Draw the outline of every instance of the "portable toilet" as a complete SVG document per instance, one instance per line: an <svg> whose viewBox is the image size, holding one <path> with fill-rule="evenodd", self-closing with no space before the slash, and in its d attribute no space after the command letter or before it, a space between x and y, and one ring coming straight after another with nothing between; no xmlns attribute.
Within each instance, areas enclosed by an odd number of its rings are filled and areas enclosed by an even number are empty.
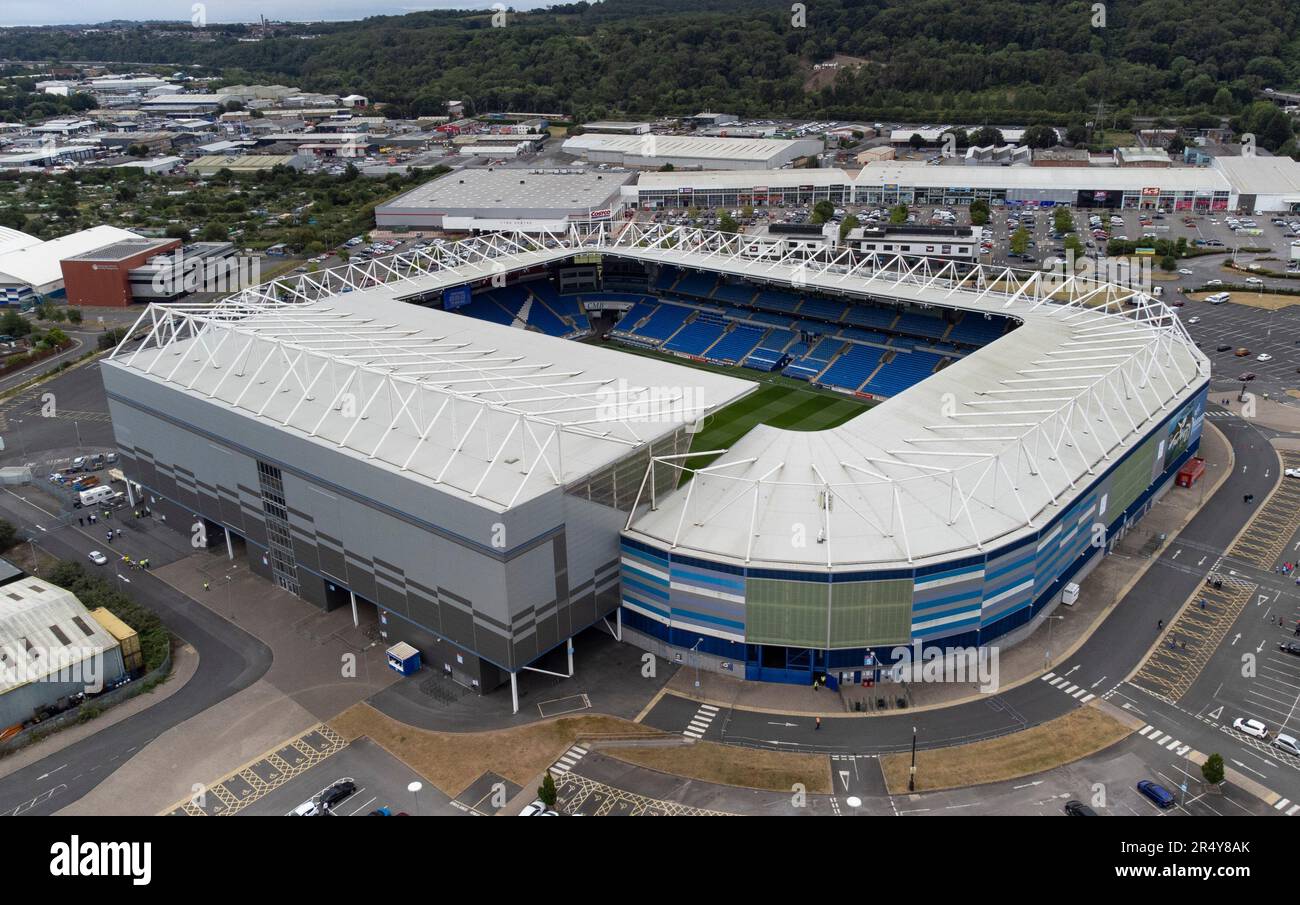
<svg viewBox="0 0 1300 905"><path fill-rule="evenodd" d="M409 676L419 671L421 667L421 656L419 651L405 642L400 642L387 649L387 662L390 667L403 676Z"/></svg>

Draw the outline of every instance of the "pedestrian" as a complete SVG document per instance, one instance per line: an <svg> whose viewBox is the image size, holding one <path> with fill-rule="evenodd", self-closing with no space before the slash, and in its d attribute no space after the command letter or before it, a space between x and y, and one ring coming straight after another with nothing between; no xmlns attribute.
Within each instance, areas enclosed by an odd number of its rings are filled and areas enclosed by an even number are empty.
<svg viewBox="0 0 1300 905"><path fill-rule="evenodd" d="M210 587L209 582L205 581L203 583L203 588L205 592L210 590Z"/></svg>
<svg viewBox="0 0 1300 905"><path fill-rule="evenodd" d="M1200 607L1202 611L1206 610L1206 601L1203 597L1200 600Z"/></svg>
<svg viewBox="0 0 1300 905"><path fill-rule="evenodd" d="M815 718L815 731L819 731L821 727L821 720L820 716Z"/></svg>
<svg viewBox="0 0 1300 905"><path fill-rule="evenodd" d="M120 529L116 529L116 536L120 538L121 534L122 534L122 530L119 528Z"/></svg>
<svg viewBox="0 0 1300 905"><path fill-rule="evenodd" d="M1163 626L1163 619L1158 619L1157 626L1158 630L1162 630Z"/></svg>
<svg viewBox="0 0 1300 905"><path fill-rule="evenodd" d="M111 543L113 536L111 531L110 531L106 533L106 540Z"/></svg>
<svg viewBox="0 0 1300 905"><path fill-rule="evenodd" d="M84 527L85 522L83 516L79 516L79 525L83 527Z"/></svg>

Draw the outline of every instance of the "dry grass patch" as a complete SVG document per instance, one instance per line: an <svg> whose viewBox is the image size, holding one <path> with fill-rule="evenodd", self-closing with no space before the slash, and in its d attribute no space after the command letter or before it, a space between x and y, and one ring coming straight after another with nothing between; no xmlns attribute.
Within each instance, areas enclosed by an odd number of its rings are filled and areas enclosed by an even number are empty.
<svg viewBox="0 0 1300 905"><path fill-rule="evenodd" d="M328 723L349 741L362 736L368 737L408 765L447 795L455 796L487 770L521 785L529 784L575 741L582 736L626 733L649 734L644 728L628 721L608 716L568 716L509 729L478 733L434 732L413 727L392 719L364 703L358 703Z"/></svg>
<svg viewBox="0 0 1300 905"><path fill-rule="evenodd" d="M998 782L1042 772L1082 758L1111 745L1128 735L1132 730L1095 707L1085 706L1044 724L1005 736L967 745L917 751L916 791L930 791ZM910 753L881 756L881 763L889 792L897 794L907 791Z"/></svg>
<svg viewBox="0 0 1300 905"><path fill-rule="evenodd" d="M1300 305L1300 296L1274 293L1235 289L1219 289L1229 293L1230 297L1228 304L1243 305L1268 310L1280 310L1295 305ZM1197 293L1188 294L1187 297L1194 300L1202 300L1215 292Z"/></svg>
<svg viewBox="0 0 1300 905"><path fill-rule="evenodd" d="M670 774L719 784L783 792L789 792L797 782L812 793L830 793L832 789L829 761L825 755L803 754L729 746L711 742L698 742L689 746L671 747L603 747L601 753L634 764Z"/></svg>

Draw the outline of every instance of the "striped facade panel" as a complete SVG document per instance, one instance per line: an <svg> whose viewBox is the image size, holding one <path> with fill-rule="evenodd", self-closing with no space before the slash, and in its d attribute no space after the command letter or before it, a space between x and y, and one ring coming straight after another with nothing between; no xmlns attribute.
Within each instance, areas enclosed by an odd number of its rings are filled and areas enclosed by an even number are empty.
<svg viewBox="0 0 1300 905"><path fill-rule="evenodd" d="M983 565L972 565L955 569L919 576L915 580L913 590L911 627L913 638L923 639L931 637L952 635L967 630L979 628L985 569Z"/></svg>
<svg viewBox="0 0 1300 905"><path fill-rule="evenodd" d="M686 565L673 561L670 568L670 599L673 624L700 633L739 642L745 641L745 580L743 576Z"/></svg>
<svg viewBox="0 0 1300 905"><path fill-rule="evenodd" d="M624 606L658 622L668 624L670 616L670 594L669 565L667 556L660 556L645 550L634 548L625 542L621 544L621 561L620 576L622 602Z"/></svg>
<svg viewBox="0 0 1300 905"><path fill-rule="evenodd" d="M1012 550L1006 551L988 559L984 579L984 597L981 610L981 628L1019 610L1032 605L1035 586L1036 542L1030 542Z"/></svg>

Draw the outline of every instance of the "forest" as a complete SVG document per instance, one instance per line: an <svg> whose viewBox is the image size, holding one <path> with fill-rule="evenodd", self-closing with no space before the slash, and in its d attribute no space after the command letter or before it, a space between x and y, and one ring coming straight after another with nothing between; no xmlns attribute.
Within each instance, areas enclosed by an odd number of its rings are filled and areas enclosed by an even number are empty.
<svg viewBox="0 0 1300 905"><path fill-rule="evenodd" d="M579 119L723 110L745 116L993 122L1075 122L1094 117L1101 103L1104 119L1149 115L1186 123L1242 114L1263 88L1288 89L1300 75L1300 5L1290 0L1165 0L1096 4L1074 0L824 0L803 4L759 0L605 0L506 14L504 27L494 27L491 11L444 11L276 28L275 34L248 42L249 26L117 25L94 33L68 28L0 29L0 58L12 60L94 61L175 66L236 81L281 82L314 91L363 94L400 115L442 113L448 99L463 99L472 113L499 109L556 112ZM841 55L853 59L833 79L810 81L813 66Z"/></svg>

